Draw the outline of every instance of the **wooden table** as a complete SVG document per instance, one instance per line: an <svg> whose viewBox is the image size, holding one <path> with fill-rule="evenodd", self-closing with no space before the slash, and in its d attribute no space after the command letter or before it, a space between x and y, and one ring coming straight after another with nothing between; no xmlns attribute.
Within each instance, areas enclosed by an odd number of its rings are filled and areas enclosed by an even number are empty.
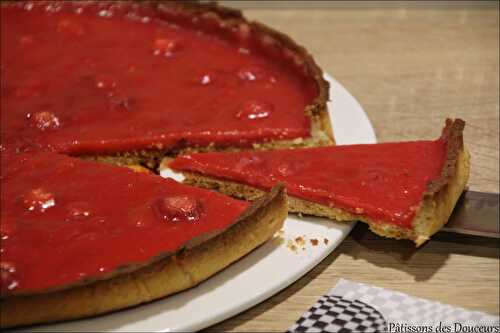
<svg viewBox="0 0 500 333"><path fill-rule="evenodd" d="M465 140L472 156L472 171L469 183L470 190L499 192L499 18L497 5L470 5L374 4L370 3L352 4L319 2L312 5L300 3L284 4L230 3L233 7L243 8L247 17L260 21L286 33L308 49L322 68L331 74L357 98L371 119L379 141L429 139L437 137L446 117L459 117L467 121ZM302 278L275 296L243 313L210 328L215 331L284 331L322 295L335 285L340 277L403 292L412 295L499 315L499 243L495 240L439 233L427 244L418 250L409 242L382 239L370 233L364 225L358 224L348 238L327 258Z"/></svg>

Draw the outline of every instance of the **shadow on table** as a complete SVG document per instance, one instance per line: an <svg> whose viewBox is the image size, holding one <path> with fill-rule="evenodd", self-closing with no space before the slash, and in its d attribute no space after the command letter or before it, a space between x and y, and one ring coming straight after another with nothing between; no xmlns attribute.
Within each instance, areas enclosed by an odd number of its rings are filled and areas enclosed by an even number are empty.
<svg viewBox="0 0 500 333"><path fill-rule="evenodd" d="M371 232L366 224L358 223L351 233L349 238L342 244L340 251L356 260L363 260L380 267L387 267L402 271L414 276L416 281L424 281L433 276L443 265L452 254L498 259L500 252L500 240L495 238L489 238L441 231L431 237L433 238L418 249L411 241L401 241L380 237ZM467 191L461 197L453 213L456 222L461 221L479 219L490 220L498 216L497 197L486 196L479 192ZM480 215L476 208L482 208ZM468 204L464 202L467 195ZM481 230L485 228L477 228Z"/></svg>
<svg viewBox="0 0 500 333"><path fill-rule="evenodd" d="M446 232L440 232L432 236L431 240L417 249L412 242L382 238L371 232L366 224L358 223L351 233L348 239L339 250L356 260L364 260L380 267L386 267L404 271L414 277L416 281L424 281L432 277L443 265L452 254L456 254L489 258L498 258L500 253L500 243L498 239L475 236L469 236Z"/></svg>
<svg viewBox="0 0 500 333"><path fill-rule="evenodd" d="M498 239L462 235L444 232L434 235L430 241L416 249L414 242L389 239L378 236L371 232L366 224L358 222L348 237L339 247L308 273L287 288L260 304L246 311L239 315L238 320L226 321L210 327L206 331L232 330L243 323L252 320L271 309L300 291L332 264L336 261L339 255L347 255L356 260L363 260L380 267L386 267L404 271L414 277L416 281L424 281L430 279L443 265L451 254L457 254L493 258L498 258L500 254L500 246Z"/></svg>

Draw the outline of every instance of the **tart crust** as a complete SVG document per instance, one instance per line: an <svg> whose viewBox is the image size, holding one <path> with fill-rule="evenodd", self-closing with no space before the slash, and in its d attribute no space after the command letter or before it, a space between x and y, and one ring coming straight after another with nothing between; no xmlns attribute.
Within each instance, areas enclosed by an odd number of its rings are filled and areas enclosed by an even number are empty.
<svg viewBox="0 0 500 333"><path fill-rule="evenodd" d="M214 237L191 248L186 249L150 264L137 270L108 279L64 290L40 294L7 297L0 300L0 323L3 328L74 319L98 315L151 301L195 286L250 252L272 237L282 226L287 214L287 202L284 185L277 185L270 194L262 197L253 203L230 228Z"/></svg>

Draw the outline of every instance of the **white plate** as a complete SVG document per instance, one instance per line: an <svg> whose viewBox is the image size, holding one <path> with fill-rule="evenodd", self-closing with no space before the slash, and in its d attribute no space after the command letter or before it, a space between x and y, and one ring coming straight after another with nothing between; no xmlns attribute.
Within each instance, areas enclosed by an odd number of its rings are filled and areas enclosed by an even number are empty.
<svg viewBox="0 0 500 333"><path fill-rule="evenodd" d="M51 325L37 326L35 331L192 331L204 328L228 318L259 303L291 284L311 269L335 249L352 229L353 225L336 223L326 219L307 217L301 218L291 215L286 219L281 240L277 238L265 244L223 271L196 287L167 298L133 308L93 318ZM324 76L331 84L330 94L332 101L328 105L333 124L334 133L337 144L368 143L376 143L376 138L369 120L362 108L349 92L329 75ZM306 241L304 251L300 247L293 252L287 245L287 240L293 240L300 235ZM310 243L310 239L316 239L320 242L315 247ZM168 170L162 172L162 176L172 175ZM328 239L328 244L324 244L324 239Z"/></svg>

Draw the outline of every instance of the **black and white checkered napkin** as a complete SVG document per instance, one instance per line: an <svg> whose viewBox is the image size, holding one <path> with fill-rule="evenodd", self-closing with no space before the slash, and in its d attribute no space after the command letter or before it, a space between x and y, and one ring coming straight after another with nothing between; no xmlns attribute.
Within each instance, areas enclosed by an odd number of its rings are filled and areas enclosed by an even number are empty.
<svg viewBox="0 0 500 333"><path fill-rule="evenodd" d="M321 297L287 332L405 332L409 331L418 332L500 332L499 321L498 317L475 311L469 311L465 309L410 296L405 294L342 279L338 283L328 294Z"/></svg>

